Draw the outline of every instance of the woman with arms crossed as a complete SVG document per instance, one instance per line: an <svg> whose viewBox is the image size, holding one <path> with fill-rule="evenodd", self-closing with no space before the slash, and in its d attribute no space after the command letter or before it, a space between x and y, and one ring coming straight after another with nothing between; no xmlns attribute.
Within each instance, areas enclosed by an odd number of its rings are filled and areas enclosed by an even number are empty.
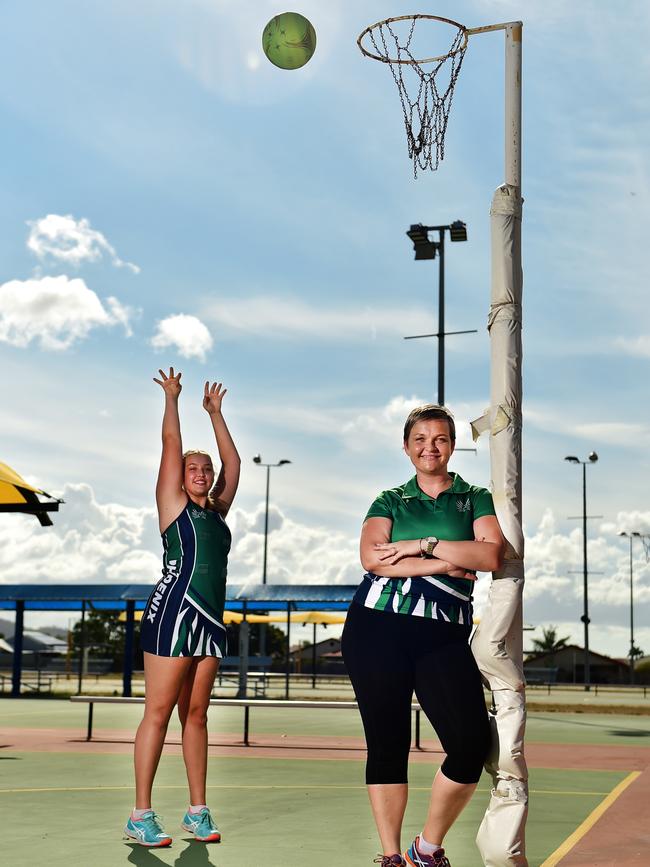
<svg viewBox="0 0 650 867"><path fill-rule="evenodd" d="M496 517L491 496L487 489L471 486L446 468L455 446L455 421L445 408L427 404L412 411L405 424L403 448L415 468L415 476L404 485L382 492L371 506L361 531L361 563L367 571L350 607L342 638L342 653L357 697L367 742L366 784L383 851L375 861L385 867L451 867L442 846L445 835L469 800L479 779L489 746L489 725L480 676L468 643L472 622L471 594L476 571L494 571L501 565L505 543ZM433 782L428 814L422 831L402 857L400 833L408 796L407 773L411 734L411 701L414 693L441 741L446 757Z"/></svg>
<svg viewBox="0 0 650 867"><path fill-rule="evenodd" d="M232 536L224 520L238 488L241 461L222 415L222 401L226 391L220 383L204 384L203 406L210 418L221 463L217 482L210 455L196 450L183 453L178 408L182 376L171 368L168 376L160 369L161 379L154 379L164 390L165 402L162 430L162 454L156 490L158 514L164 549L162 577L149 598L141 622L141 646L144 652L145 686L145 712L135 738L136 803L124 832L141 845L152 847L168 846L172 843L151 806L151 791L171 713L177 704L182 728L182 748L189 786L190 806L181 824L201 842L220 842L221 836L206 804L207 742L207 710L220 659L226 653L226 632L223 623L227 561Z"/></svg>

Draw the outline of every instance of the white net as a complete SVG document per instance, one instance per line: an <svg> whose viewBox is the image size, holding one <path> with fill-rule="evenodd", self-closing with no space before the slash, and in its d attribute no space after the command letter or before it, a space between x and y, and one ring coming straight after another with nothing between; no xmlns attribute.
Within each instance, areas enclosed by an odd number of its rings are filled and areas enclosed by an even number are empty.
<svg viewBox="0 0 650 867"><path fill-rule="evenodd" d="M416 24L423 19L431 20L433 16L414 15L383 21L367 29L359 38L359 45L364 54L388 64L397 87L403 111L409 157L412 161L415 178L419 169L435 171L444 157L445 138L455 88L467 47L467 32L463 26L449 21L456 29L451 46L445 54L437 58L417 59L414 48ZM365 50L361 42L366 33L374 51Z"/></svg>

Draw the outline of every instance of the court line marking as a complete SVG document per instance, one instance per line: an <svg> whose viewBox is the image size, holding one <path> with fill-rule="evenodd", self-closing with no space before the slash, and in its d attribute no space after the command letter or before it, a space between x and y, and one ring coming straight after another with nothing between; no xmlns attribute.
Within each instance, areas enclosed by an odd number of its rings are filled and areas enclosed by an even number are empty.
<svg viewBox="0 0 650 867"><path fill-rule="evenodd" d="M594 825L607 810L630 785L641 775L641 771L634 771L624 778L561 845L539 867L555 867L564 856L569 853Z"/></svg>
<svg viewBox="0 0 650 867"><path fill-rule="evenodd" d="M364 785L298 785L278 784L256 785L230 784L215 784L206 786L210 789L267 790L366 790ZM67 787L17 788L11 789L0 789L0 794L7 794L60 792L95 792L133 790L133 785L123 786ZM529 794L542 795L589 796L605 796L612 793L605 792L554 790L531 790ZM185 789L186 785L157 785L156 789L179 790ZM430 787L422 787L410 786L410 791L430 791ZM490 789L477 789L477 792L484 794L489 793Z"/></svg>

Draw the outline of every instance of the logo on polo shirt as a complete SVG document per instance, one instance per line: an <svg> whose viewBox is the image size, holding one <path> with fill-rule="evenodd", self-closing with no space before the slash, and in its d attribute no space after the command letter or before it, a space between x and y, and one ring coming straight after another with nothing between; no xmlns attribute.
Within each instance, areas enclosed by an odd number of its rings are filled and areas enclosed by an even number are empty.
<svg viewBox="0 0 650 867"><path fill-rule="evenodd" d="M458 512L462 513L471 511L471 502L469 496L464 500L461 498L457 498L456 505Z"/></svg>

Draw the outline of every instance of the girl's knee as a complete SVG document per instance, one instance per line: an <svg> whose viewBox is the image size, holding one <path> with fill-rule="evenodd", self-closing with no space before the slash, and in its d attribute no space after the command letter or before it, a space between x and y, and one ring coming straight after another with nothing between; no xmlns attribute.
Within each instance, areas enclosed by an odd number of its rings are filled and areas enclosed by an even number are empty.
<svg viewBox="0 0 650 867"><path fill-rule="evenodd" d="M170 706L166 704L150 704L145 707L144 720L149 723L161 727L167 726L173 710L173 705Z"/></svg>
<svg viewBox="0 0 650 867"><path fill-rule="evenodd" d="M203 704L192 705L192 703L187 710L183 724L185 725L189 724L194 726L207 727L207 707Z"/></svg>

